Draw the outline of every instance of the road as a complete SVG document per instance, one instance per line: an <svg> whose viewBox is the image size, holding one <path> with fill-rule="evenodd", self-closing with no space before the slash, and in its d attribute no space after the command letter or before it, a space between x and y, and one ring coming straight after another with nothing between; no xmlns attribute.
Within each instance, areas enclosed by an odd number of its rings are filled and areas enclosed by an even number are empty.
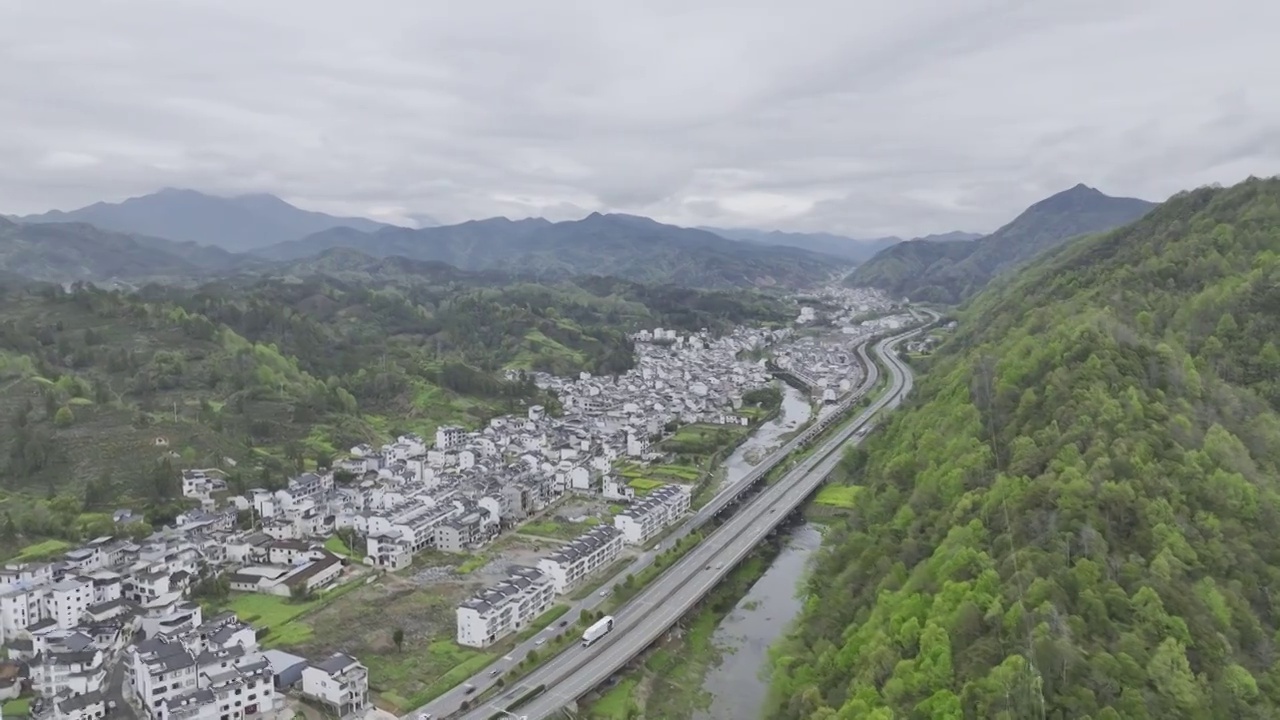
<svg viewBox="0 0 1280 720"><path fill-rule="evenodd" d="M714 498L664 537L660 546L667 548L703 526L737 498L760 477L771 470L794 451L812 440L873 387L878 379L878 369L867 353L867 343L863 342L856 350L868 372L860 386L820 421L770 454L736 482L720 490ZM514 647L510 652L458 686L429 703L404 716L405 720L416 720L425 714L433 718L447 718L459 711L463 702L482 694L510 669L520 664L530 651L537 649L562 632L581 633L577 622L583 611L595 609L607 601L608 589L602 597L598 591L583 599L572 603L569 610L552 627ZM647 550L629 565L602 584L601 588L610 589L630 575L635 575L652 563L660 551ZM475 689L469 694L466 689L468 685Z"/></svg>
<svg viewBox="0 0 1280 720"><path fill-rule="evenodd" d="M884 361L891 375L891 387L882 397L790 471L782 479L761 492L615 614L615 630L590 647L572 646L490 702L460 716L465 720L486 720L499 712L499 708L532 688L544 686L547 690L513 712L512 717L535 720L549 717L609 678L660 637L699 602L717 584L823 482L843 456L841 450L880 409L895 407L912 387L912 374L892 351L892 347L924 329L919 329L879 341L874 350Z"/></svg>

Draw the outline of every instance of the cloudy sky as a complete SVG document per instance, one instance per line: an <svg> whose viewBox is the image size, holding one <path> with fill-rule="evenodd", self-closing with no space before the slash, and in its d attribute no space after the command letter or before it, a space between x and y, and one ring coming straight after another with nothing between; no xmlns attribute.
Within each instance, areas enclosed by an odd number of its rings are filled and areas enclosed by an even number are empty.
<svg viewBox="0 0 1280 720"><path fill-rule="evenodd" d="M219 193L270 191L304 207L402 222L421 212L447 222L495 215L573 218L594 210L632 212L678 223L830 231L862 237L994 228L1036 200L1081 181L1110 193L1160 199L1185 187L1280 173L1279 1L1263 0L582 0L447 2L443 0L0 0L0 212L26 213L120 199L172 185Z"/></svg>

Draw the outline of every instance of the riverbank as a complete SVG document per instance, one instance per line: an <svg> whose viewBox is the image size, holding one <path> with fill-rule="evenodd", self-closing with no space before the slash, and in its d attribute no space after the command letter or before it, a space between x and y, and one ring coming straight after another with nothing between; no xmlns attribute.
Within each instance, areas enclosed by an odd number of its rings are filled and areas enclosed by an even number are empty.
<svg viewBox="0 0 1280 720"><path fill-rule="evenodd" d="M598 720L632 720L639 718L670 720L693 720L695 711L709 709L715 698L703 689L704 680L709 670L721 661L722 653L713 640L720 624L736 607L752 586L764 576L781 547L781 543L770 542L762 546L733 570L690 615L685 617L659 644L632 663L612 687L603 689L582 703L583 717Z"/></svg>
<svg viewBox="0 0 1280 720"><path fill-rule="evenodd" d="M598 720L749 720L757 717L766 698L769 648L784 632L802 608L796 589L806 576L809 559L821 544L821 535L815 525L794 525L773 538L739 566L658 645L636 661L609 687L583 702L583 717Z"/></svg>

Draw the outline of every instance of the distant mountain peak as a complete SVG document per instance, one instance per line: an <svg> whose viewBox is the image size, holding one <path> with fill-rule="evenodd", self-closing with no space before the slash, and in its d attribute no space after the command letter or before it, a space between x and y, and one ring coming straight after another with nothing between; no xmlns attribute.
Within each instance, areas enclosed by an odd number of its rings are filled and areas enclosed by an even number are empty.
<svg viewBox="0 0 1280 720"><path fill-rule="evenodd" d="M57 211L20 218L23 223L85 222L106 230L220 247L231 251L242 251L297 239L335 227L347 227L364 232L373 232L387 225L367 218L333 216L296 207L273 194L259 193L228 197L217 196L186 188L166 187L154 193L130 198L120 203L99 203L66 212Z"/></svg>
<svg viewBox="0 0 1280 720"><path fill-rule="evenodd" d="M1120 200L1124 198L1114 198L1105 194L1096 188L1080 183L1068 189L1061 191L1031 205L1027 210L1074 211L1084 206L1112 200Z"/></svg>

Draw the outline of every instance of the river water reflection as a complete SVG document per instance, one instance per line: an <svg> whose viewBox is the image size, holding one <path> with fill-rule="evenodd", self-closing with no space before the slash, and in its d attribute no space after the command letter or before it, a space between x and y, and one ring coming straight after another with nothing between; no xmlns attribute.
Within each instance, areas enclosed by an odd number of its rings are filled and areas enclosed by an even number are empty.
<svg viewBox="0 0 1280 720"><path fill-rule="evenodd" d="M769 568L717 627L712 642L722 653L721 662L707 673L702 688L712 698L709 710L694 713L693 720L755 720L761 718L768 689L768 648L783 635L804 605L797 591L807 572L808 562L821 543L821 534L813 525L803 525L790 529L782 550Z"/></svg>
<svg viewBox="0 0 1280 720"><path fill-rule="evenodd" d="M812 417L812 409L807 397L799 391L789 385L781 384L783 395L782 404L778 416L772 420L763 424L726 459L723 466L725 470L721 486L736 482L754 468L755 464L770 452L783 444L783 436L794 431Z"/></svg>

